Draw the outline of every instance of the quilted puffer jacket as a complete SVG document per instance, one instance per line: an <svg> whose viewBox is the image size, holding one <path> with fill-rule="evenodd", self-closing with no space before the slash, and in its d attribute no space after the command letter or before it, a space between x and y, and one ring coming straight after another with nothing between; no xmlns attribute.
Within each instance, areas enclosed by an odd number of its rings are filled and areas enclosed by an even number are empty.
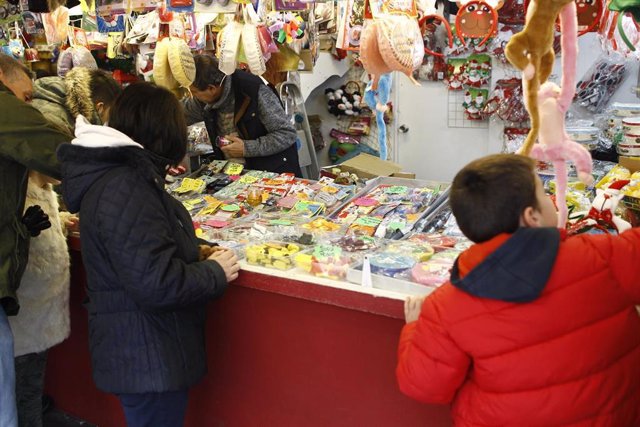
<svg viewBox="0 0 640 427"><path fill-rule="evenodd" d="M564 240L557 229L523 228L512 235L501 235L488 242L473 246L459 257L452 271L451 281L432 293L425 301L418 321L405 325L400 338L397 378L404 393L423 402L451 404L455 426L601 426L624 427L640 426L640 318L633 304L640 302L640 229L633 229L621 235L579 236Z"/></svg>
<svg viewBox="0 0 640 427"><path fill-rule="evenodd" d="M89 339L94 380L100 389L114 393L138 393L183 390L199 381L206 372L205 337L205 302L222 294L227 284L223 269L215 261L198 262L199 250L190 217L184 207L164 191L163 179L166 162L116 130L108 127L90 125L80 115L76 128L76 140L58 151L63 173L63 197L70 211L80 213L80 228L83 258L88 282Z"/></svg>

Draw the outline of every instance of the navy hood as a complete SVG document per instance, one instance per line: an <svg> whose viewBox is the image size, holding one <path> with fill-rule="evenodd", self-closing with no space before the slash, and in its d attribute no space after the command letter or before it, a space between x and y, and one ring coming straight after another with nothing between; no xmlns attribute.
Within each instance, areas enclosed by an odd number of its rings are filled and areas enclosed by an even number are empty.
<svg viewBox="0 0 640 427"><path fill-rule="evenodd" d="M538 298L544 289L553 269L558 252L561 239L560 232L557 228L519 228L508 240L495 251L488 256L465 276L461 279L457 259L451 272L451 282L453 286L467 293L476 297L519 303L530 302Z"/></svg>

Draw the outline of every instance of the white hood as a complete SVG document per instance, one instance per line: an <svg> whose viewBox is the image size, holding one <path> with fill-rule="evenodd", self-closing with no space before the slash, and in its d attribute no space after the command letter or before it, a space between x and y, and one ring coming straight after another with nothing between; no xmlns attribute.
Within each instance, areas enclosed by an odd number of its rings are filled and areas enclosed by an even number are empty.
<svg viewBox="0 0 640 427"><path fill-rule="evenodd" d="M98 148L121 147L129 146L136 147L143 149L144 147L123 133L111 127L99 125L94 125L88 122L86 118L79 114L76 119L75 136L77 137L72 140L72 144L75 145L90 148Z"/></svg>

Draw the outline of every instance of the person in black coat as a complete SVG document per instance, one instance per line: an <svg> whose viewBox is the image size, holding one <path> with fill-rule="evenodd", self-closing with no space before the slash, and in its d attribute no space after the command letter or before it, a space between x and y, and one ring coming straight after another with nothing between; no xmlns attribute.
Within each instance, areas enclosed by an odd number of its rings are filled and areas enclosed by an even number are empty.
<svg viewBox="0 0 640 427"><path fill-rule="evenodd" d="M181 105L168 90L146 83L136 83L125 89L111 110L108 127L92 125L82 116L77 117L75 140L58 151L63 173L63 197L70 211L80 212L82 248L88 283L89 337L94 381L101 390L119 395L129 426L183 426L189 388L206 374L205 335L205 303L223 294L228 282L238 277L239 264L232 251L216 251L207 260L199 261L199 248L190 216L183 206L164 190L164 177L167 166L178 163L185 155L187 142L186 125Z"/></svg>

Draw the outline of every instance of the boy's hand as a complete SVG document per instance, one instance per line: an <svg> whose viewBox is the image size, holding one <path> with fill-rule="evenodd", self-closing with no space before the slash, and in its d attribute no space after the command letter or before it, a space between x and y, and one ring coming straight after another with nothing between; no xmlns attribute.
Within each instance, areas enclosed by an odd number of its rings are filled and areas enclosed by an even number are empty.
<svg viewBox="0 0 640 427"><path fill-rule="evenodd" d="M422 305L426 297L427 296L409 296L405 301L404 307L405 319L406 323L410 323L418 320L421 311Z"/></svg>
<svg viewBox="0 0 640 427"><path fill-rule="evenodd" d="M75 232L79 231L79 218L75 215L70 215L64 219L64 224L67 231L71 233L71 232Z"/></svg>
<svg viewBox="0 0 640 427"><path fill-rule="evenodd" d="M237 257L233 251L226 249L222 249L224 250L219 250L211 254L207 259L215 261L221 266L225 273L228 282L235 280L238 276L240 268Z"/></svg>

